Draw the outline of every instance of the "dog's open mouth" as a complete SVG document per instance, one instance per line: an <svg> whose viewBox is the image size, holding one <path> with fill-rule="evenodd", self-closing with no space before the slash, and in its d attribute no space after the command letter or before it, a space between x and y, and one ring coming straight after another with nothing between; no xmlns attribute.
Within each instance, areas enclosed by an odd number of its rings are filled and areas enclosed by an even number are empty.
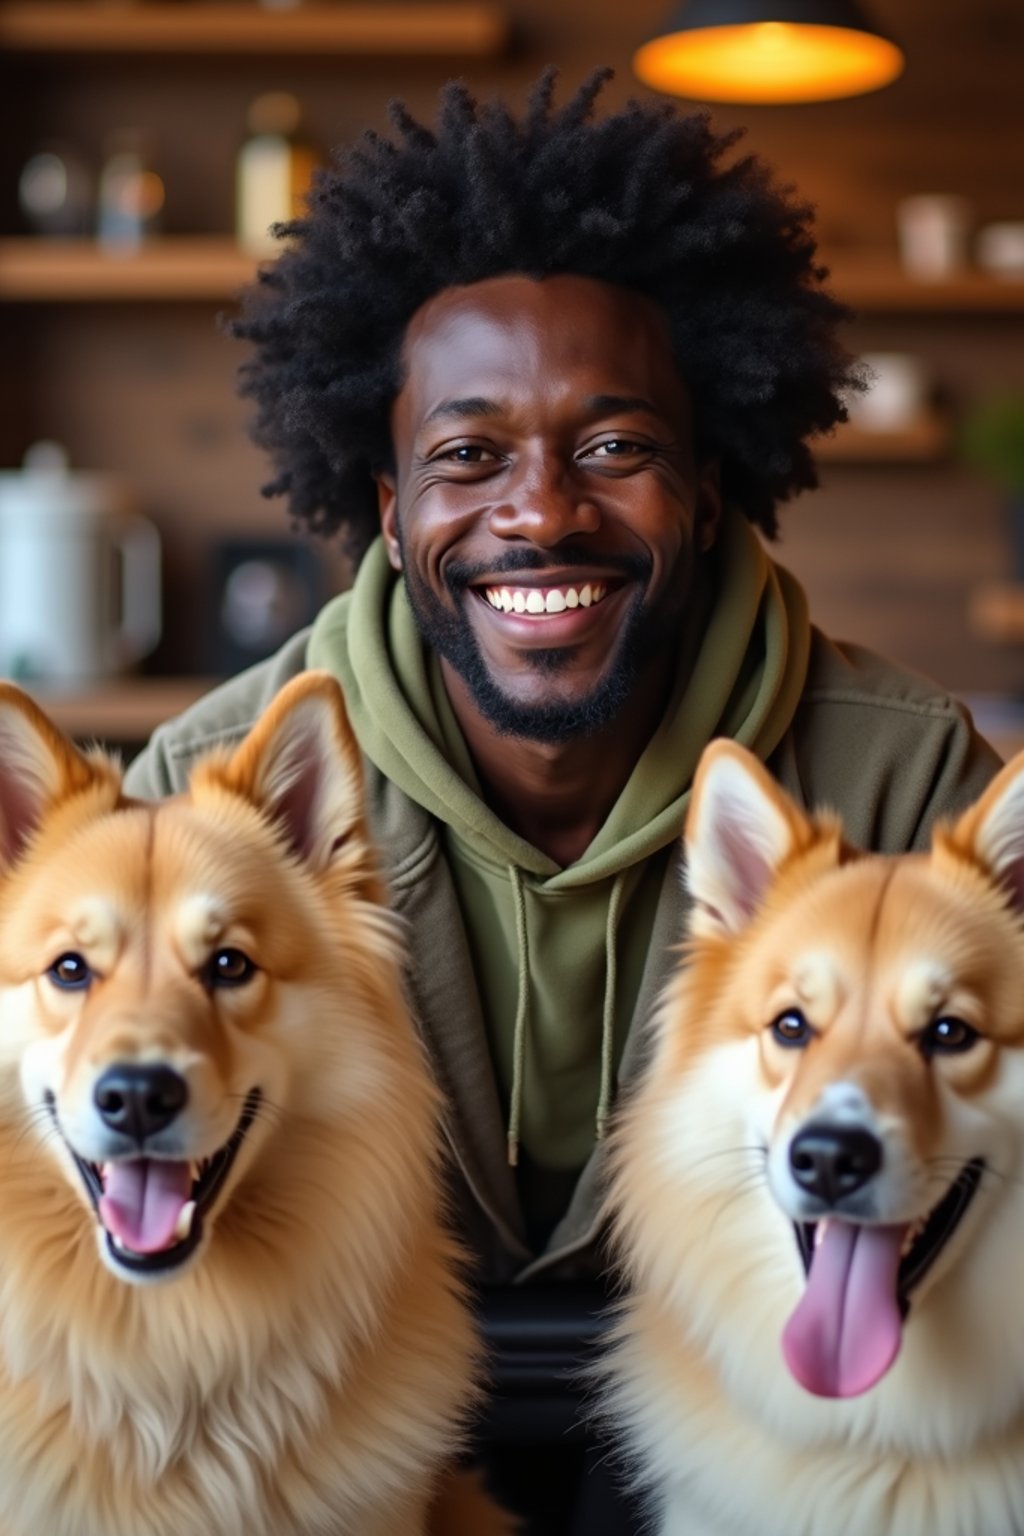
<svg viewBox="0 0 1024 1536"><path fill-rule="evenodd" d="M886 1373L898 1353L912 1289L923 1279L955 1232L978 1190L985 1168L983 1159L968 1161L942 1199L922 1221L910 1225L874 1226L829 1218L819 1223L797 1223L794 1228L808 1278L806 1290L783 1333L783 1352L793 1376L810 1391L820 1396L851 1397L869 1389Z"/></svg>
<svg viewBox="0 0 1024 1536"><path fill-rule="evenodd" d="M168 1271L185 1262L201 1240L204 1216L210 1211L229 1174L261 1103L261 1091L255 1087L248 1095L233 1133L220 1149L199 1163L142 1157L108 1162L100 1166L84 1159L65 1141L106 1234L108 1252L119 1265L138 1274ZM47 1105L60 1131L53 1095L47 1095Z"/></svg>

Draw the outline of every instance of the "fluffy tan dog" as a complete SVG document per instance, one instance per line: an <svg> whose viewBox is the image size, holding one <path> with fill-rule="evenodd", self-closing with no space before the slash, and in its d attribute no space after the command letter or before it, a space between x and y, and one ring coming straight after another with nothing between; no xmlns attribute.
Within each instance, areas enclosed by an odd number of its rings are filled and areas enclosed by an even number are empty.
<svg viewBox="0 0 1024 1536"><path fill-rule="evenodd" d="M632 1285L611 1365L613 1413L652 1492L653 1530L663 1536L1013 1536L1024 1533L1024 971L1024 755L1002 771L977 806L935 835L930 855L887 858L854 854L833 818L807 818L740 747L716 743L701 762L686 833L692 912L688 960L663 1003L648 1075L624 1116L613 1157L617 1230Z"/></svg>
<svg viewBox="0 0 1024 1536"><path fill-rule="evenodd" d="M237 750L201 764L185 797L153 805L123 800L117 766L101 755L80 756L16 688L0 692L0 1536L414 1536L507 1530L470 1486L441 1492L448 1515L427 1516L474 1393L476 1342L458 1276L459 1256L439 1217L438 1103L403 1001L395 928L384 906L362 818L360 765L335 683L314 673L291 684Z"/></svg>

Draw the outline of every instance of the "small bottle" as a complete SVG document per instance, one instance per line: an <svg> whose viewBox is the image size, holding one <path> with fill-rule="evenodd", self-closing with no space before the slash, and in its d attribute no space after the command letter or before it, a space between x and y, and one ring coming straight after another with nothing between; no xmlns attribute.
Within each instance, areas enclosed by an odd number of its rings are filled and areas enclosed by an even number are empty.
<svg viewBox="0 0 1024 1536"><path fill-rule="evenodd" d="M236 184L236 232L240 247L253 256L262 257L273 254L279 248L270 226L299 216L318 157L300 131L300 106L295 96L286 92L270 92L253 99L247 115L248 136L238 156Z"/></svg>
<svg viewBox="0 0 1024 1536"><path fill-rule="evenodd" d="M97 233L100 244L110 249L130 252L138 249L144 241L159 232L165 197L163 182L150 166L142 134L135 130L126 130L111 139L99 179Z"/></svg>

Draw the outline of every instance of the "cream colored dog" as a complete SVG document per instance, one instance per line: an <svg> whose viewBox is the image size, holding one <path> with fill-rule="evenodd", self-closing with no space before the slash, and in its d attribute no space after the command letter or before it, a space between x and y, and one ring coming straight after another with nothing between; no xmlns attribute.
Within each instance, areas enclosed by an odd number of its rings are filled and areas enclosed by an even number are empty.
<svg viewBox="0 0 1024 1536"><path fill-rule="evenodd" d="M855 855L832 818L808 818L738 746L715 743L699 769L686 834L692 913L688 959L662 1005L649 1073L624 1116L615 1147L614 1203L619 1240L632 1284L611 1364L613 1413L652 1492L653 1531L666 1536L1013 1536L1024 1534L1024 838L1024 755L1004 769L975 808L935 835L930 855L889 858Z"/></svg>
<svg viewBox="0 0 1024 1536"><path fill-rule="evenodd" d="M284 691L239 749L201 764L185 797L152 805L122 799L118 768L103 755L80 756L16 688L0 687L0 1536L414 1536L507 1530L470 1485L442 1486L473 1394L477 1345L458 1278L459 1256L439 1217L438 1102L403 1002L397 936L383 900L363 822L359 760L334 682L310 673Z"/></svg>

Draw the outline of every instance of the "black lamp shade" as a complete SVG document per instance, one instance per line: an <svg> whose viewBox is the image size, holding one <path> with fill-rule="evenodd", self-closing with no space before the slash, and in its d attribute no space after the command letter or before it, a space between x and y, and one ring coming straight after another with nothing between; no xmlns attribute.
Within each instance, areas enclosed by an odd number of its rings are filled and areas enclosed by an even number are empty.
<svg viewBox="0 0 1024 1536"><path fill-rule="evenodd" d="M639 78L656 89L697 99L757 102L816 101L857 94L888 84L903 71L903 54L867 17L856 0L687 0L674 8L657 35L639 49L633 61Z"/></svg>

